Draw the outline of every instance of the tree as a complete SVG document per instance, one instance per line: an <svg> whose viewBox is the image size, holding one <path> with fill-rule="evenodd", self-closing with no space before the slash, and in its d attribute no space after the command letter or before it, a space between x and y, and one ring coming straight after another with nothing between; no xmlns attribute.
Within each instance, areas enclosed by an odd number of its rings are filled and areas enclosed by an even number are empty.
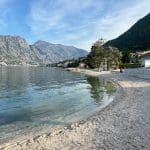
<svg viewBox="0 0 150 150"><path fill-rule="evenodd" d="M101 44L98 43L100 42L96 42L95 45L94 43L91 49L91 53L89 54L87 60L88 58L88 65L92 68L100 68L100 66L103 60L104 56L104 49L101 45Z"/></svg>
<svg viewBox="0 0 150 150"><path fill-rule="evenodd" d="M120 53L118 49L113 47L104 47L103 44L102 39L99 40L93 44L92 49L91 47L91 52L88 56L87 59L87 63L89 67L94 68L98 68L100 71L100 67L103 70L109 70L111 68L118 68L120 63Z"/></svg>
<svg viewBox="0 0 150 150"><path fill-rule="evenodd" d="M119 67L120 62L121 58L121 54L118 49L111 47L109 47L109 49L108 54L106 58L107 58L108 62L107 67L108 65L108 71L110 68L114 68L114 69Z"/></svg>
<svg viewBox="0 0 150 150"><path fill-rule="evenodd" d="M96 41L93 45L94 45L97 46L95 45L99 46L103 46L104 44L105 43L103 38L100 38L100 39Z"/></svg>
<svg viewBox="0 0 150 150"><path fill-rule="evenodd" d="M130 51L126 51L122 53L122 59L121 57L122 63L130 63L131 60L131 56Z"/></svg>

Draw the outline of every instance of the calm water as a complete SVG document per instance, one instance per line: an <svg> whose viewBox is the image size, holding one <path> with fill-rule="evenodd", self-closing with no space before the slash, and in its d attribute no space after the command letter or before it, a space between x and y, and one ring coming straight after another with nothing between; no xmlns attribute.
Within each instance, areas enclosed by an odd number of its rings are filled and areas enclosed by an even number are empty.
<svg viewBox="0 0 150 150"><path fill-rule="evenodd" d="M64 125L84 118L88 116L92 113L107 105L108 103L112 101L112 93L114 89L111 83L98 78L90 77L85 77L75 73L66 72L61 69L56 68L30 67L9 67L5 68L0 66L0 140L16 134L24 132L28 129L29 131L36 127L41 126L45 126Z"/></svg>

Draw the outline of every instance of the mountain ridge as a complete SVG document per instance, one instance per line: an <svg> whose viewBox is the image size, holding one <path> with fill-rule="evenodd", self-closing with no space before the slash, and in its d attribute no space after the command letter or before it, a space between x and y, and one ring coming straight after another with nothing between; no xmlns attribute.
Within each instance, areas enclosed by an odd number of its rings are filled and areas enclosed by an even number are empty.
<svg viewBox="0 0 150 150"><path fill-rule="evenodd" d="M4 35L0 36L0 62L4 62L7 64L27 64L46 63L52 63L68 59L71 59L85 56L89 53L87 51L75 47L62 45L63 44L55 44L40 40L31 45L29 45L25 39L20 36L19 36Z"/></svg>
<svg viewBox="0 0 150 150"><path fill-rule="evenodd" d="M127 50L136 51L141 51L150 49L150 13L147 14L147 15L139 20L128 30L122 34L117 38L109 41L104 44L104 46L113 46L118 48L123 51Z"/></svg>

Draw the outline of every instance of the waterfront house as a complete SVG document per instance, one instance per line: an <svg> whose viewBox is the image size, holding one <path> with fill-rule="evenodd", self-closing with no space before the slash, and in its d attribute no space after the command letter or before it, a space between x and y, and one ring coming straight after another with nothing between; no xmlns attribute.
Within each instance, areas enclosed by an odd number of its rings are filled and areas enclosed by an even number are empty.
<svg viewBox="0 0 150 150"><path fill-rule="evenodd" d="M150 56L144 56L146 57L142 57L140 61L141 61L142 66L144 66L146 68L150 67Z"/></svg>
<svg viewBox="0 0 150 150"><path fill-rule="evenodd" d="M150 67L150 51L146 51L144 52L139 52L138 54L140 61L141 65L145 67L146 68Z"/></svg>

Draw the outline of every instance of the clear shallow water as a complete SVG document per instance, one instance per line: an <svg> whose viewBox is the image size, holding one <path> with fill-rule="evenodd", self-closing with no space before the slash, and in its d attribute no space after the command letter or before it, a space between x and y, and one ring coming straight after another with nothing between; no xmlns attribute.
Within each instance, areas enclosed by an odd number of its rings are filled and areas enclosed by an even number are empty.
<svg viewBox="0 0 150 150"><path fill-rule="evenodd" d="M0 140L4 138L10 137L15 135L26 131L30 131L34 128L40 126L46 126L64 125L84 118L88 116L92 113L109 104L112 100L112 92L115 90L111 83L98 78L92 77L85 77L75 73L67 72L57 68L29 67L0 67Z"/></svg>

